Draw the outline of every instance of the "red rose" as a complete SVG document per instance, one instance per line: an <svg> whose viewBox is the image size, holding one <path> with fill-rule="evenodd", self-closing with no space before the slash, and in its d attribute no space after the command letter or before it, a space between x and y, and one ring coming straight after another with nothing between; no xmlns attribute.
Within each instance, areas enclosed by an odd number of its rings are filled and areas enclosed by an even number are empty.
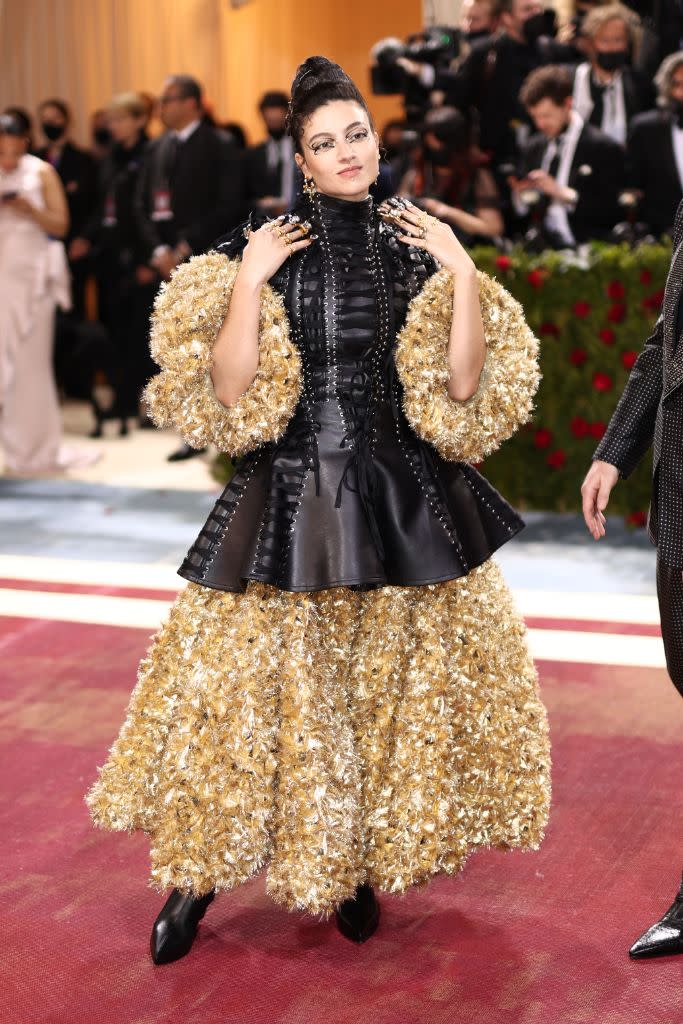
<svg viewBox="0 0 683 1024"><path fill-rule="evenodd" d="M634 527L641 528L645 526L647 522L647 514L643 511L636 511L629 514L626 518L627 524Z"/></svg>
<svg viewBox="0 0 683 1024"><path fill-rule="evenodd" d="M585 363L588 357L586 350L575 348L570 354L570 360L573 366L580 367Z"/></svg>
<svg viewBox="0 0 683 1024"><path fill-rule="evenodd" d="M571 419L571 424L570 424L573 435L578 439L586 437L589 431L589 425L586 420L578 416Z"/></svg>
<svg viewBox="0 0 683 1024"><path fill-rule="evenodd" d="M548 455L546 460L549 467L556 469L562 468L565 464L566 460L566 455L564 451L560 449L558 449Z"/></svg>
<svg viewBox="0 0 683 1024"><path fill-rule="evenodd" d="M652 272L647 268L643 268L640 273L640 282L644 287L650 284L652 280Z"/></svg>
<svg viewBox="0 0 683 1024"><path fill-rule="evenodd" d="M598 440L602 438L606 430L606 424L600 421L596 421L598 422L591 423L589 427L590 435L594 438Z"/></svg>
<svg viewBox="0 0 683 1024"><path fill-rule="evenodd" d="M620 323L624 320L626 313L626 306L622 303L615 303L608 309L607 318L611 323Z"/></svg>
<svg viewBox="0 0 683 1024"><path fill-rule="evenodd" d="M620 281L611 281L607 286L606 292L608 297L611 299L618 300L623 299L626 293L624 286Z"/></svg>
<svg viewBox="0 0 683 1024"><path fill-rule="evenodd" d="M606 392L612 389L613 385L612 379L609 375L600 372L596 372L593 377L593 386L595 390L602 392Z"/></svg>
<svg viewBox="0 0 683 1024"><path fill-rule="evenodd" d="M588 316L591 310L590 304L585 301L581 300L576 302L573 306L574 315L580 318L584 318Z"/></svg>
<svg viewBox="0 0 683 1024"><path fill-rule="evenodd" d="M557 337L561 334L559 327L555 324L551 322L545 322L539 326L539 334L542 336L550 336Z"/></svg>
<svg viewBox="0 0 683 1024"><path fill-rule="evenodd" d="M502 271L506 272L511 268L512 264L512 260L508 256L504 255L498 255L495 260L496 267Z"/></svg>
<svg viewBox="0 0 683 1024"><path fill-rule="evenodd" d="M643 299L642 305L646 308L654 311L658 310L662 303L664 295L664 289L660 289Z"/></svg>
<svg viewBox="0 0 683 1024"><path fill-rule="evenodd" d="M541 449L549 448L553 441L553 433L546 428L540 428L535 431L534 442L536 448Z"/></svg>
<svg viewBox="0 0 683 1024"><path fill-rule="evenodd" d="M544 283L544 274L542 269L537 268L528 273L527 278L528 283L535 289L540 289Z"/></svg>
<svg viewBox="0 0 683 1024"><path fill-rule="evenodd" d="M616 333L612 329L608 328L604 328L599 331L599 336L601 341L606 345L610 346L615 344L616 338Z"/></svg>
<svg viewBox="0 0 683 1024"><path fill-rule="evenodd" d="M623 353L621 358L622 364L626 370L631 370L638 356L638 352L630 350Z"/></svg>

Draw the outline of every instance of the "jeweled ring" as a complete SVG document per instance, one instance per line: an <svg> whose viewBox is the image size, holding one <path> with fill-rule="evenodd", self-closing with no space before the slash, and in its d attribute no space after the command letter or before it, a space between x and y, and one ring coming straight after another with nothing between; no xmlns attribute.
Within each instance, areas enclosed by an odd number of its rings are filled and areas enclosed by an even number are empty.
<svg viewBox="0 0 683 1024"><path fill-rule="evenodd" d="M428 230L427 224L423 224L421 227L417 237L422 240L426 237Z"/></svg>

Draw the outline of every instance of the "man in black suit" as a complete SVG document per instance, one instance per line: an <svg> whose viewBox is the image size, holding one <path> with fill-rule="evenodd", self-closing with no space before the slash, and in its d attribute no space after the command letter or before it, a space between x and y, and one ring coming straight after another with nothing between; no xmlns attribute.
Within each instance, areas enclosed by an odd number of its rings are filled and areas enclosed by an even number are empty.
<svg viewBox="0 0 683 1024"><path fill-rule="evenodd" d="M668 672L676 688L683 696L683 457L683 302L683 207L682 203L677 210L674 226L674 251L666 285L661 315L634 365L625 388L582 487L583 514L589 530L596 541L605 535L605 512L611 491L620 477L627 478L649 448L653 446L653 478L648 528L650 539L657 548L657 584L663 639ZM664 916L635 942L630 951L632 958L644 958L683 952L683 884L674 902Z"/></svg>
<svg viewBox="0 0 683 1024"><path fill-rule="evenodd" d="M268 135L268 140L249 148L245 156L246 179L248 200L255 206L271 216L277 216L289 209L293 201L298 176L294 156L294 143L285 130L289 98L284 92L270 91L262 97L259 107Z"/></svg>
<svg viewBox="0 0 683 1024"><path fill-rule="evenodd" d="M528 215L532 198L539 200L543 226L549 244L558 247L571 246L607 236L619 218L618 196L623 182L624 153L622 147L591 125L585 123L572 108L572 87L570 73L562 66L550 65L532 72L521 90L520 98L539 130L524 146L519 164L518 176L509 178L517 212L522 218Z"/></svg>
<svg viewBox="0 0 683 1024"><path fill-rule="evenodd" d="M70 110L65 102L60 99L49 99L42 102L38 110L41 130L47 144L37 151L37 155L55 168L63 184L69 209L70 225L68 234L64 240L67 249L72 279L72 297L74 314L81 319L85 316L85 285L90 269L86 254L74 241L80 237L95 208L97 201L97 166L91 154L74 145L68 137L71 120Z"/></svg>
<svg viewBox="0 0 683 1024"><path fill-rule="evenodd" d="M140 235L150 263L166 281L175 267L193 254L205 252L214 240L239 223L245 212L244 173L239 151L225 134L211 126L204 118L201 87L195 79L185 75L175 75L166 79L160 98L161 118L168 131L149 145L138 181L135 205ZM168 458L175 462L199 453L185 444Z"/></svg>
<svg viewBox="0 0 683 1024"><path fill-rule="evenodd" d="M672 234L674 213L683 197L683 52L665 57L656 77L659 110L646 112L633 119L630 128L627 151L627 185L637 190L641 197L639 217L654 235Z"/></svg>

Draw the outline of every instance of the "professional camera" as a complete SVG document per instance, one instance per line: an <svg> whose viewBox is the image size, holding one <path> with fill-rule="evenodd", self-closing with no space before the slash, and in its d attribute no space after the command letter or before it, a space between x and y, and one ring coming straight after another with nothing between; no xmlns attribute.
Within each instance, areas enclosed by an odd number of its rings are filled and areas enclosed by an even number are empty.
<svg viewBox="0 0 683 1024"><path fill-rule="evenodd" d="M399 58L406 58L417 63L427 63L438 68L447 67L460 53L460 39L458 30L444 26L434 26L409 36L405 41L391 37L380 40L372 49L371 84L372 92L376 95L394 95L399 94L403 96L408 120L417 120L429 104L429 91L413 76L406 73L397 62Z"/></svg>

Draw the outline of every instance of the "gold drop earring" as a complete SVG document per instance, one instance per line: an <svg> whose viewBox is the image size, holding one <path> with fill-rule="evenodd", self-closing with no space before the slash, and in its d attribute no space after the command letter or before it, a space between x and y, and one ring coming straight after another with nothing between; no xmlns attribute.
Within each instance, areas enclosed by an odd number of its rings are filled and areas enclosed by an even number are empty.
<svg viewBox="0 0 683 1024"><path fill-rule="evenodd" d="M311 201L318 191L314 181L312 177L306 177L303 189Z"/></svg>

